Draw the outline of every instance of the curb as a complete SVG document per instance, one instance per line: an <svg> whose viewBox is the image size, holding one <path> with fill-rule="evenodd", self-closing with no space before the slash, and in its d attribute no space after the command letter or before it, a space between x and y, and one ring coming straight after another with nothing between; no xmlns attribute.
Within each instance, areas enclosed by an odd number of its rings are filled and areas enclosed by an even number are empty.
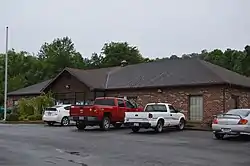
<svg viewBox="0 0 250 166"><path fill-rule="evenodd" d="M199 131L212 131L212 129L210 128L204 128L190 127L185 127L185 130L192 130L196 131L194 130Z"/></svg>
<svg viewBox="0 0 250 166"><path fill-rule="evenodd" d="M1 124L44 124L44 122L42 121L0 121Z"/></svg>

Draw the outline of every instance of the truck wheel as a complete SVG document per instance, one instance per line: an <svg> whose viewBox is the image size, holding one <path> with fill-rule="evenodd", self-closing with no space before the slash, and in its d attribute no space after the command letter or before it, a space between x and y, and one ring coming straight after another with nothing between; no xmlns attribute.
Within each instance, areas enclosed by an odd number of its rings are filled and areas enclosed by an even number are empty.
<svg viewBox="0 0 250 166"><path fill-rule="evenodd" d="M161 133L163 130L163 124L162 120L159 120L155 129L155 130L157 133Z"/></svg>
<svg viewBox="0 0 250 166"><path fill-rule="evenodd" d="M102 128L100 129L107 131L105 130L109 130L110 126L110 121L109 117L104 117L102 121L102 123L100 127Z"/></svg>
<svg viewBox="0 0 250 166"><path fill-rule="evenodd" d="M78 130L84 130L86 127L86 125L82 122L76 122L76 126Z"/></svg>
<svg viewBox="0 0 250 166"><path fill-rule="evenodd" d="M183 130L185 126L185 120L183 119L181 119L177 127L178 130Z"/></svg>
<svg viewBox="0 0 250 166"><path fill-rule="evenodd" d="M61 121L61 126L68 126L70 123L70 121L68 117L63 117Z"/></svg>
<svg viewBox="0 0 250 166"><path fill-rule="evenodd" d="M224 134L215 133L214 135L216 139L222 140L224 138Z"/></svg>
<svg viewBox="0 0 250 166"><path fill-rule="evenodd" d="M122 123L117 123L113 124L116 129L117 127L117 129L121 127L122 125Z"/></svg>
<svg viewBox="0 0 250 166"><path fill-rule="evenodd" d="M140 127L132 127L132 131L135 133L137 133L140 129Z"/></svg>

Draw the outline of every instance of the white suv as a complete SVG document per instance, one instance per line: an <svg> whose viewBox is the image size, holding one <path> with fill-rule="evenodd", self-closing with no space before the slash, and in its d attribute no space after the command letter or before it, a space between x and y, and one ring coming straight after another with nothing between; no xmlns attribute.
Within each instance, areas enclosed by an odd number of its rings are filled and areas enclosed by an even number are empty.
<svg viewBox="0 0 250 166"><path fill-rule="evenodd" d="M55 124L55 123L59 123L63 126L66 126L70 124L69 115L71 105L67 104L63 105L58 105L51 107L45 108L43 116L43 118L42 118L44 122L51 126Z"/></svg>

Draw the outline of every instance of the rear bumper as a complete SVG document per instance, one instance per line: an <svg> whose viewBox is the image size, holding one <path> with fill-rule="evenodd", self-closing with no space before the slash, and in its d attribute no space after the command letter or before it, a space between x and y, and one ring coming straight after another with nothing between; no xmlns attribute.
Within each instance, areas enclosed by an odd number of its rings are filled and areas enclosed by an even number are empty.
<svg viewBox="0 0 250 166"><path fill-rule="evenodd" d="M148 122L128 122L124 124L125 126L130 127L134 127L147 128L151 128L152 127L150 123Z"/></svg>
<svg viewBox="0 0 250 166"><path fill-rule="evenodd" d="M86 125L90 124L88 125L97 125L101 123L101 120L98 119L98 117L90 116L70 116L70 120L77 122L81 121L82 122L86 124Z"/></svg>
<svg viewBox="0 0 250 166"><path fill-rule="evenodd" d="M212 127L212 129L214 133L218 133L230 135L238 135L245 134L250 135L250 126L246 125L227 125L213 124Z"/></svg>
<svg viewBox="0 0 250 166"><path fill-rule="evenodd" d="M61 118L60 120L58 116L43 116L42 119L44 122L55 122L60 123L61 122Z"/></svg>

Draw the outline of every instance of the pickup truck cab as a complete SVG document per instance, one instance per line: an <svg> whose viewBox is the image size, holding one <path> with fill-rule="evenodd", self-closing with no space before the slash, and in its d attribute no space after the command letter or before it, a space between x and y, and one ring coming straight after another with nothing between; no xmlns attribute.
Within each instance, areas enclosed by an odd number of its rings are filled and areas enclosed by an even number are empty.
<svg viewBox="0 0 250 166"><path fill-rule="evenodd" d="M107 130L110 128L110 124L114 125L117 129L118 128L124 123L125 112L138 112L143 111L143 108L138 107L127 100L122 98L110 97L98 97L100 98L96 98L93 104L93 105L86 106L88 105L72 105L70 109L70 119L76 122L76 126L79 130L83 129L87 126L97 126L99 125L103 130Z"/></svg>
<svg viewBox="0 0 250 166"><path fill-rule="evenodd" d="M179 111L174 108L171 104L163 103L148 103L145 107L145 108L143 112L126 112L125 115L125 124L131 127L131 128L133 132L137 132L141 129L139 128L144 128L149 129L147 128L152 128L157 132L162 132L164 127L177 127L177 129L182 130L184 129L186 120L185 115Z"/></svg>

